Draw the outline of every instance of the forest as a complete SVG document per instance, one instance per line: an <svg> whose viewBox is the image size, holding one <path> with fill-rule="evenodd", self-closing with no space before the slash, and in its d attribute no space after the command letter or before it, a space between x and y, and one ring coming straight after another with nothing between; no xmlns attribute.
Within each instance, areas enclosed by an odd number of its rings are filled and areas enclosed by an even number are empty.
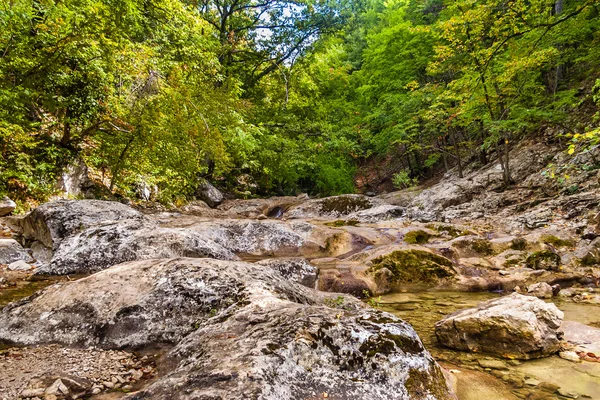
<svg viewBox="0 0 600 400"><path fill-rule="evenodd" d="M568 154L584 151L600 142L598 107L600 103L600 3L594 0L36 0L4 0L0 12L0 195L10 195L24 210L46 200L56 192L56 181L67 166L83 161L112 196L133 197L140 183L156 187L158 201L175 202L189 200L202 176L219 187L243 197L306 192L320 196L375 190L385 181L399 188L410 187L450 168L478 167L495 158L502 164L504 185L513 185L508 149L524 137L540 137L562 145Z"/></svg>

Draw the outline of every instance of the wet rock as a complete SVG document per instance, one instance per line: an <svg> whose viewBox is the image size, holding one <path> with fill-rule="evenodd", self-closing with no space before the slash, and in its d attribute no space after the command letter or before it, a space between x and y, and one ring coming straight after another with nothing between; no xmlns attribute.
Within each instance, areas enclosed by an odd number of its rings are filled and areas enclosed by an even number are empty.
<svg viewBox="0 0 600 400"><path fill-rule="evenodd" d="M16 203L7 197L3 197L1 198L0 199L0 217L2 217L8 215L14 211L16 207Z"/></svg>
<svg viewBox="0 0 600 400"><path fill-rule="evenodd" d="M0 340L26 344L51 342L108 347L135 347L149 344L174 343L175 347L166 355L161 377L139 392L129 395L128 399L249 399L311 398L316 393L331 393L341 398L400 399L451 399L443 374L410 326L395 316L367 307L359 301L343 296L334 308L325 305L325 295L289 281L274 269L255 264L207 259L141 260L119 265L79 280L51 286L35 296L7 307L0 312Z"/></svg>
<svg viewBox="0 0 600 400"><path fill-rule="evenodd" d="M377 199L361 195L350 194L317 199L309 200L299 205L291 207L286 213L288 218L315 218L324 217L337 218L355 213L375 207L377 205L382 205L382 201ZM392 208L387 208L385 212L389 213ZM381 208L375 215L379 212L385 211Z"/></svg>
<svg viewBox="0 0 600 400"><path fill-rule="evenodd" d="M102 224L85 229L62 240L49 263L38 268L36 272L58 275L95 272L123 262L136 260L156 258L187 257L207 257L233 260L238 258L234 253L197 232L192 230L177 228L162 228L152 222L140 219L134 219L120 222Z"/></svg>
<svg viewBox="0 0 600 400"><path fill-rule="evenodd" d="M222 193L215 187L209 182L205 179L200 179L198 187L196 191L196 197L200 200L204 201L207 205L213 208L217 207L218 205L222 203L224 198Z"/></svg>
<svg viewBox="0 0 600 400"><path fill-rule="evenodd" d="M16 240L12 239L0 239L0 264L10 264L14 262L19 261L32 262L33 260L27 252Z"/></svg>
<svg viewBox="0 0 600 400"><path fill-rule="evenodd" d="M45 203L34 210L23 219L21 223L22 234L25 239L38 241L50 249L56 249L63 239L92 226L110 221L139 220L143 219L143 214L127 206L117 202L96 200L59 200L53 202Z"/></svg>
<svg viewBox="0 0 600 400"><path fill-rule="evenodd" d="M309 263L306 259L297 257L293 257L289 258L278 258L261 260L255 263L276 269L284 278L310 288L315 288L318 276L318 269Z"/></svg>
<svg viewBox="0 0 600 400"><path fill-rule="evenodd" d="M544 299L548 299L553 297L554 293L553 287L544 282L534 284L530 285L527 289L527 293L532 295L538 298Z"/></svg>
<svg viewBox="0 0 600 400"><path fill-rule="evenodd" d="M543 357L558 352L560 345L560 336L558 329L562 323L563 313L553 305L536 298L513 293L513 294L481 303L475 308L461 310L444 318L435 324L435 332L438 339L444 346L460 350L491 353L508 358L527 359Z"/></svg>
<svg viewBox="0 0 600 400"><path fill-rule="evenodd" d="M371 293L376 291L365 279L355 276L352 272L345 270L340 271L336 270L329 270L325 271L321 271L318 283L318 290L325 292L332 292L349 294L359 298L365 297L365 293Z"/></svg>

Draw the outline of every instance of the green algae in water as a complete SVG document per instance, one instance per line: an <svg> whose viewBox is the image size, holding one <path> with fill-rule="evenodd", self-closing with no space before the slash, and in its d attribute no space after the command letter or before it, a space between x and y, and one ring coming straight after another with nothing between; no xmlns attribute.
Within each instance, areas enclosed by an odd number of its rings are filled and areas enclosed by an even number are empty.
<svg viewBox="0 0 600 400"><path fill-rule="evenodd" d="M455 271L452 266L452 261L446 258L433 253L421 250L399 250L387 255L379 257L372 261L372 265L368 271L375 272L385 267L392 272L392 282L397 283L434 283L443 278L455 275Z"/></svg>
<svg viewBox="0 0 600 400"><path fill-rule="evenodd" d="M37 278L18 282L16 286L3 289L0 289L0 309L4 308L8 304L30 296L42 289L54 283L67 280L65 277L35 277Z"/></svg>

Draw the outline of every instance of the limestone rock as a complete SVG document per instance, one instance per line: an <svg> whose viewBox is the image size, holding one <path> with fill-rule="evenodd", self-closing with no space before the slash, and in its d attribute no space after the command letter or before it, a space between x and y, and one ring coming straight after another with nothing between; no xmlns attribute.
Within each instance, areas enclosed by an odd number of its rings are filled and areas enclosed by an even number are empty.
<svg viewBox="0 0 600 400"><path fill-rule="evenodd" d="M384 204L382 205L378 205L372 208L367 209L351 213L345 217L346 220L350 220L357 221L363 223L373 223L387 220L396 219L404 216L405 212L405 208L391 205Z"/></svg>
<svg viewBox="0 0 600 400"><path fill-rule="evenodd" d="M10 264L17 261L21 260L27 262L33 261L31 257L27 252L16 240L12 239L0 239L0 264Z"/></svg>
<svg viewBox="0 0 600 400"><path fill-rule="evenodd" d="M191 230L179 228L163 228L154 223L139 219L132 219L119 222L111 222L91 227L68 237L62 240L49 263L39 268L37 272L42 273L62 275L66 274L95 272L123 262L136 260L157 258L190 257L207 257L233 260L238 258L234 253L197 232Z"/></svg>
<svg viewBox="0 0 600 400"><path fill-rule="evenodd" d="M65 344L114 348L172 343L176 346L164 357L162 376L141 391L128 395L128 399L156 399L175 398L183 400L217 398L238 399L259 398L264 399L309 398L328 393L344 398L443 400L452 398L440 368L425 349L412 327L395 316L368 307L353 298L341 296L338 308L325 306L325 295L289 281L273 268L242 262L183 258L179 259L138 261L118 265L85 278L48 287L39 294L4 308L0 313L0 340L30 345L54 342Z"/></svg>
<svg viewBox="0 0 600 400"><path fill-rule="evenodd" d="M534 284L530 285L527 289L528 294L530 294L536 297L543 299L548 299L553 297L553 288L549 284L544 282Z"/></svg>
<svg viewBox="0 0 600 400"><path fill-rule="evenodd" d="M444 318L435 325L436 336L443 345L460 350L490 353L509 358L527 359L543 357L558 352L560 345L560 335L558 331L563 319L563 313L553 305L536 298L513 293L511 295L481 303L475 308L461 310Z"/></svg>
<svg viewBox="0 0 600 400"><path fill-rule="evenodd" d="M45 203L34 210L22 220L22 234L25 239L38 241L50 249L56 249L62 240L66 237L74 234L92 226L109 221L129 220L134 219L139 220L143 219L143 215L132 208L117 202L96 200L60 200L52 202Z"/></svg>
<svg viewBox="0 0 600 400"><path fill-rule="evenodd" d="M300 284L309 288L315 288L319 270L309 263L306 259L298 257L291 257L289 258L279 258L260 260L256 264L265 266L276 269L283 277L289 280Z"/></svg>
<svg viewBox="0 0 600 400"><path fill-rule="evenodd" d="M217 206L223 202L223 194L215 187L209 182L205 179L201 179L198 186L196 190L196 197L200 200L204 201L208 205L213 208Z"/></svg>
<svg viewBox="0 0 600 400"><path fill-rule="evenodd" d="M361 195L350 194L309 200L299 205L291 207L286 213L287 218L317 218L324 217L335 218L344 217L354 213L369 209L384 203L381 200ZM387 209L387 213L391 209ZM380 209L379 212L384 211Z"/></svg>
<svg viewBox="0 0 600 400"><path fill-rule="evenodd" d="M7 197L2 197L4 198L0 198L0 217L6 216L7 215L14 211L16 207L16 203Z"/></svg>
<svg viewBox="0 0 600 400"><path fill-rule="evenodd" d="M8 264L8 270L13 271L27 271L32 269L33 267L29 264L23 260L19 260Z"/></svg>

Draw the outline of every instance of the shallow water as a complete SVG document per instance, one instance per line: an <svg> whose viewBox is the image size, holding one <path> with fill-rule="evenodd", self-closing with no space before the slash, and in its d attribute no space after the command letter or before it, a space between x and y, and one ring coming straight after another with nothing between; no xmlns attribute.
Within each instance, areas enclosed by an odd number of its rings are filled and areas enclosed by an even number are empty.
<svg viewBox="0 0 600 400"><path fill-rule="evenodd" d="M540 389L533 386L531 381L548 382L561 386L561 390L578 394L581 399L583 394L588 398L600 400L600 363L583 362L575 363L564 360L556 356L535 360L523 361L516 365L510 365L508 371L483 371L476 361L494 356L462 352L445 348L439 345L434 333L434 324L444 316L460 309L474 307L480 302L501 296L503 294L486 292L428 292L412 293L408 292L385 295L381 297L381 308L398 316L410 323L415 329L430 352L450 373L456 381L456 390L459 400L491 399L498 400L514 400L529 395L540 395ZM565 320L571 320L594 326L600 326L600 305L579 304L566 299L552 299L565 314ZM506 382L512 374L523 376L530 384L520 388ZM565 399L555 393L545 393L551 396L538 398Z"/></svg>

